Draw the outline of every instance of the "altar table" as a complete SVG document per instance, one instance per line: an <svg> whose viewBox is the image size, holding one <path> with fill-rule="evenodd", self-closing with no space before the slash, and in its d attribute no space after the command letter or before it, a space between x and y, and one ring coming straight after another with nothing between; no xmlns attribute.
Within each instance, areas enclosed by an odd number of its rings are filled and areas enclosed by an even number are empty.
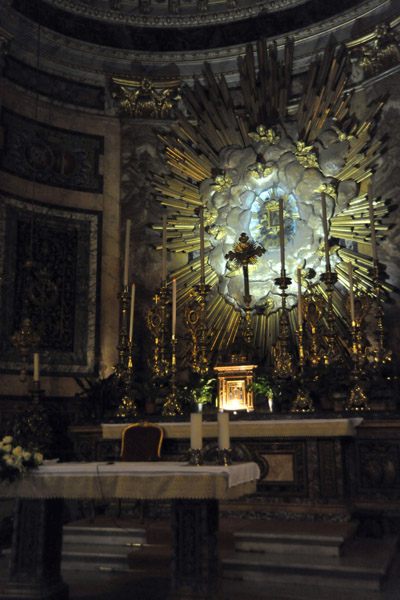
<svg viewBox="0 0 400 600"><path fill-rule="evenodd" d="M62 512L64 499L163 499L172 501L172 529L173 551L171 591L170 598L190 598L192 594L199 598L212 598L217 586L218 572L217 533L218 529L218 501L239 497L255 491L259 470L255 463L242 463L229 466L190 466L184 463L82 463L44 464L28 478L11 483L6 482L0 483L0 498L17 497L9 581L5 591L0 593L0 598L10 600L34 599L41 600L68 600L68 587L62 581L60 572L62 539ZM136 599L133 587L132 600Z"/></svg>

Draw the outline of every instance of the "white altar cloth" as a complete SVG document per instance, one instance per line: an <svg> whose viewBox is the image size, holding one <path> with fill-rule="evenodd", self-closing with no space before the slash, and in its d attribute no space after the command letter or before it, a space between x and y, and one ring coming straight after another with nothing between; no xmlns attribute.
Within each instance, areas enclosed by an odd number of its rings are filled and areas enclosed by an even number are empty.
<svg viewBox="0 0 400 600"><path fill-rule="evenodd" d="M235 498L255 491L256 482L260 474L258 466L251 462L237 464L229 466L190 466L186 463L171 462L117 463L71 463L45 464L30 473L28 478L11 482L1 482L0 487L0 497L39 498L91 499L106 500L117 498L126 499L172 499L176 498L197 499L211 498L220 499Z"/></svg>

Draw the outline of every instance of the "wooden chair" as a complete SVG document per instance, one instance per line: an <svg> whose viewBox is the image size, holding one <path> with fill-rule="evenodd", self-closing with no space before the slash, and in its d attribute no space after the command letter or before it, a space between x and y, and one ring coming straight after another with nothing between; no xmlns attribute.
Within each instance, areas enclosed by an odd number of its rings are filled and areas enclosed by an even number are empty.
<svg viewBox="0 0 400 600"><path fill-rule="evenodd" d="M156 461L161 459L161 449L164 433L162 427L156 424L147 422L130 424L123 430L122 435L120 460L126 462ZM140 501L140 521L143 522L144 518L144 501ZM121 503L119 500L118 509L118 513L121 514Z"/></svg>
<svg viewBox="0 0 400 600"><path fill-rule="evenodd" d="M128 426L122 431L122 436L120 460L126 462L130 462L151 461L160 460L161 456L161 449L164 433L162 427L153 423L144 422L142 423L136 423Z"/></svg>

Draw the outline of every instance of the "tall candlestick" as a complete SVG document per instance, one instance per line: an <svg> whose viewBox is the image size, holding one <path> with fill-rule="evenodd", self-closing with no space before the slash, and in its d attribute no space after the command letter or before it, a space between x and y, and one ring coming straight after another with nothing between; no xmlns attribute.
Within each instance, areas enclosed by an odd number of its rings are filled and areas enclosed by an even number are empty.
<svg viewBox="0 0 400 600"><path fill-rule="evenodd" d="M176 280L174 277L172 284L172 337L175 338L176 330Z"/></svg>
<svg viewBox="0 0 400 600"><path fill-rule="evenodd" d="M33 380L38 383L40 376L39 355L39 353L35 352L33 356L34 360L34 373Z"/></svg>
<svg viewBox="0 0 400 600"><path fill-rule="evenodd" d="M280 238L280 242L281 264L281 269L282 273L284 272L285 268L285 241L284 230L283 207L283 198L279 198L279 218Z"/></svg>
<svg viewBox="0 0 400 600"><path fill-rule="evenodd" d="M192 450L202 450L202 413L191 413L190 430L190 442Z"/></svg>
<svg viewBox="0 0 400 600"><path fill-rule="evenodd" d="M131 226L131 221L129 218L126 223L126 231L125 244L124 267L124 271L123 284L125 288L128 284L128 280L129 260L130 236Z"/></svg>
<svg viewBox="0 0 400 600"><path fill-rule="evenodd" d="M301 267L297 267L297 271L298 291L298 324L301 328L303 319L302 318L302 305L301 284Z"/></svg>
<svg viewBox="0 0 400 600"><path fill-rule="evenodd" d="M163 219L162 242L162 284L164 285L166 281L167 265L167 247L166 243L167 237L167 215L165 211L163 214Z"/></svg>
<svg viewBox="0 0 400 600"><path fill-rule="evenodd" d="M201 282L204 282L205 275L204 254L204 209L205 208L201 207L199 212L200 222L200 258L201 278Z"/></svg>
<svg viewBox="0 0 400 600"><path fill-rule="evenodd" d="M377 266L377 248L376 241L375 224L375 220L373 206L372 189L372 185L368 183L368 200L369 208L370 226L371 234L372 254L374 266Z"/></svg>
<svg viewBox="0 0 400 600"><path fill-rule="evenodd" d="M350 262L348 263L349 267L349 288L350 306L351 316L352 326L355 322L355 316L354 301L353 280L353 270L352 263Z"/></svg>
<svg viewBox="0 0 400 600"><path fill-rule="evenodd" d="M325 253L326 271L329 272L330 270L329 246L328 231L328 224L327 220L326 201L325 194L323 191L321 194L322 212L322 216L324 236L324 245Z"/></svg>
<svg viewBox="0 0 400 600"><path fill-rule="evenodd" d="M229 449L230 445L229 426L229 412L218 412L218 445L220 450L224 450Z"/></svg>
<svg viewBox="0 0 400 600"><path fill-rule="evenodd" d="M135 295L135 285L133 282L131 290L131 298L130 313L129 334L129 342L132 342L133 332L134 313Z"/></svg>

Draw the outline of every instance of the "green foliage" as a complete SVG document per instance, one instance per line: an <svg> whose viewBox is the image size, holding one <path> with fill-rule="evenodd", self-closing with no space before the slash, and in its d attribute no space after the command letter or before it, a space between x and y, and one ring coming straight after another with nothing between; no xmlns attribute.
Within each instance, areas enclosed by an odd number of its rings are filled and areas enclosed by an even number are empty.
<svg viewBox="0 0 400 600"><path fill-rule="evenodd" d="M180 388L179 395L184 402L203 404L210 403L215 399L217 391L216 390L216 379L214 378L207 379L203 378L193 377L191 382L187 385Z"/></svg>

